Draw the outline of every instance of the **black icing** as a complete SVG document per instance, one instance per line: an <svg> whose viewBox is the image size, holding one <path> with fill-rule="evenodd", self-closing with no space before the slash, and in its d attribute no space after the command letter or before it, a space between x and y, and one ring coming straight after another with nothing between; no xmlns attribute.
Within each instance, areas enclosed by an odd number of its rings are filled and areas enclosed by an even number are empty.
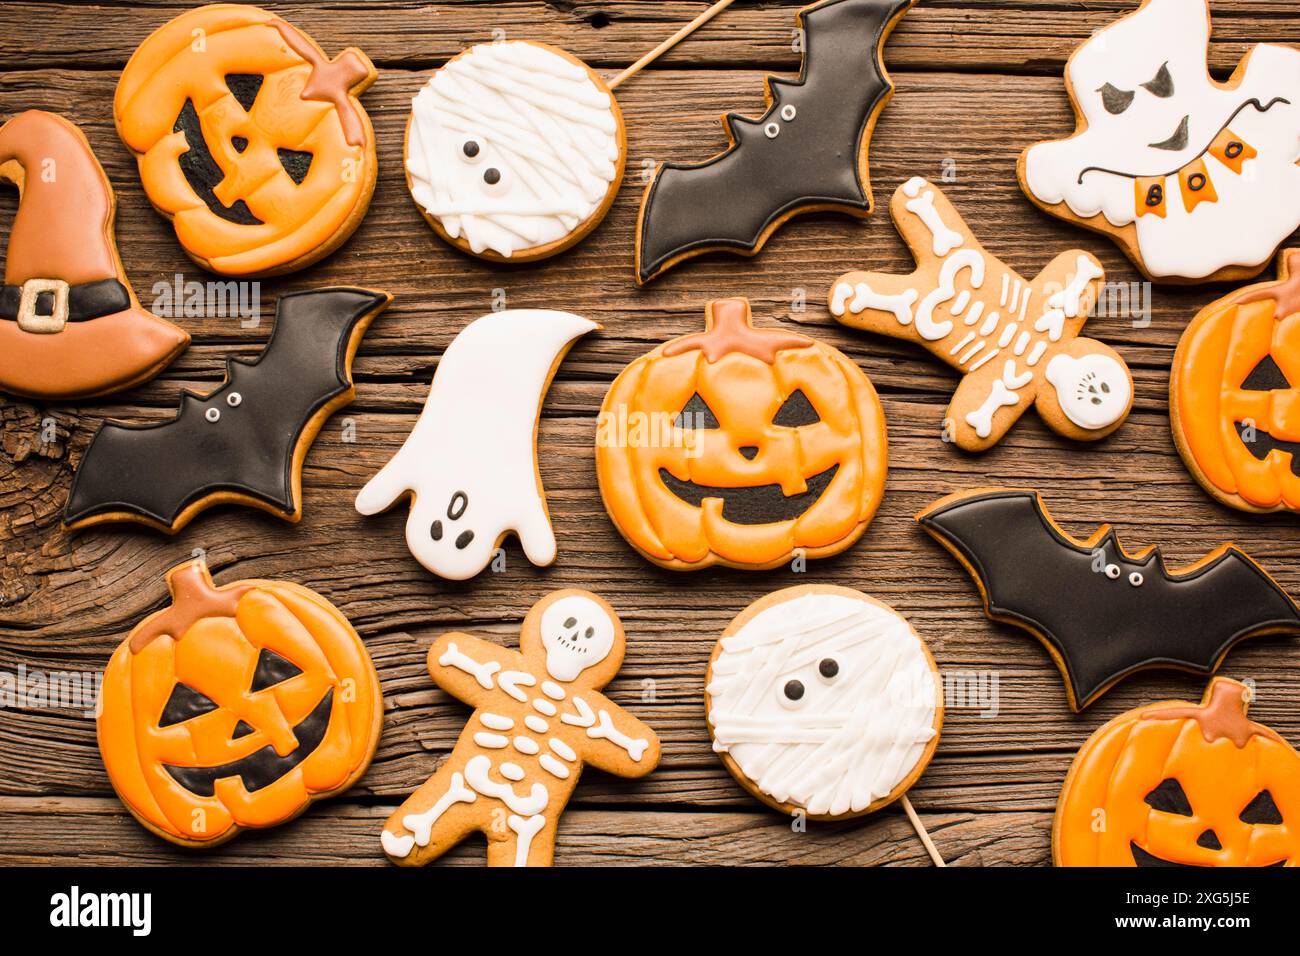
<svg viewBox="0 0 1300 956"><path fill-rule="evenodd" d="M67 321L73 322L90 320L124 311L132 307L130 293L122 282L113 277L70 286L68 294L68 310ZM0 319L15 321L21 306L22 289L20 285L0 285ZM53 293L42 293L37 297L36 314L44 316L52 315L55 303Z"/></svg>
<svg viewBox="0 0 1300 956"><path fill-rule="evenodd" d="M453 495L448 505L447 516L451 521L456 521L463 517L468 507L468 495L463 491L457 491Z"/></svg>
<svg viewBox="0 0 1300 956"><path fill-rule="evenodd" d="M1167 61L1160 68L1151 81L1141 84L1147 91L1160 98L1169 98L1174 94L1175 90L1174 82Z"/></svg>
<svg viewBox="0 0 1300 956"><path fill-rule="evenodd" d="M818 423L822 420L802 390L796 390L783 404L773 419L773 424L782 427L795 428Z"/></svg>
<svg viewBox="0 0 1300 956"><path fill-rule="evenodd" d="M1135 91L1122 90L1107 82L1099 89L1105 109L1113 115L1119 115L1125 112L1131 105L1135 97Z"/></svg>
<svg viewBox="0 0 1300 956"><path fill-rule="evenodd" d="M1139 867L1180 868L1202 868L1213 864L1186 864L1169 861L1154 855L1140 847L1134 842L1129 842L1135 865ZM1261 868L1275 868L1284 866L1288 862L1284 859Z"/></svg>
<svg viewBox="0 0 1300 956"><path fill-rule="evenodd" d="M1241 388L1247 391L1259 391L1290 390L1292 386L1290 382L1271 355L1265 355L1256 365L1244 381Z"/></svg>
<svg viewBox="0 0 1300 956"><path fill-rule="evenodd" d="M249 140L245 137L239 136L231 136L231 143L238 153L242 153L246 150L249 144Z"/></svg>
<svg viewBox="0 0 1300 956"><path fill-rule="evenodd" d="M308 175L314 156L311 152L301 151L279 148L277 154L282 167L290 177L297 185L301 185Z"/></svg>
<svg viewBox="0 0 1300 956"><path fill-rule="evenodd" d="M214 188L225 179L225 174L213 157L204 137L200 120L192 101L187 98L174 126L174 131L183 132L189 148L176 159L187 182L196 195L214 215L232 223L243 225L259 225L263 222L253 214L243 199L237 200L229 206L224 205L215 195Z"/></svg>
<svg viewBox="0 0 1300 956"><path fill-rule="evenodd" d="M808 511L824 493L837 474L839 466L835 466L806 480L807 491L787 497L778 484L731 488L707 486L677 479L665 469L660 468L659 475L667 489L677 497L696 507L700 506L705 499L713 498L723 500L723 518L731 523L743 525L758 525L793 520Z"/></svg>
<svg viewBox="0 0 1300 956"><path fill-rule="evenodd" d="M1186 114L1170 137L1163 141L1149 144L1151 148L1172 151L1181 151L1185 149L1189 140L1189 130L1190 116Z"/></svg>
<svg viewBox="0 0 1300 956"><path fill-rule="evenodd" d="M269 648L261 648L250 686L250 692L257 692L276 685L302 673L302 669Z"/></svg>
<svg viewBox="0 0 1300 956"><path fill-rule="evenodd" d="M476 141L472 140L468 140L463 144L462 149L464 155L469 158L475 158L480 154L481 150L480 144Z"/></svg>
<svg viewBox="0 0 1300 956"><path fill-rule="evenodd" d="M251 111L257 96L261 89L264 82L264 76L260 74L231 73L225 75L225 84L245 112Z"/></svg>
<svg viewBox="0 0 1300 956"><path fill-rule="evenodd" d="M241 739L255 732L254 728L242 720L239 720L231 734L231 739L236 740Z"/></svg>
<svg viewBox="0 0 1300 956"><path fill-rule="evenodd" d="M1163 812L1186 816L1191 816L1193 812L1189 801L1183 788L1178 780L1171 778L1167 778L1146 796L1145 801L1152 808Z"/></svg>
<svg viewBox="0 0 1300 956"><path fill-rule="evenodd" d="M455 542L455 547L459 550L464 550L471 544L474 539L475 535L472 530L467 530L459 534Z"/></svg>
<svg viewBox="0 0 1300 956"><path fill-rule="evenodd" d="M483 178L488 185L496 185L501 182L502 177L501 172L496 167L491 167L484 171Z"/></svg>
<svg viewBox="0 0 1300 956"><path fill-rule="evenodd" d="M1243 809L1239 816L1240 821L1252 825L1281 825L1284 821L1279 809L1270 791L1263 790Z"/></svg>
<svg viewBox="0 0 1300 956"><path fill-rule="evenodd" d="M698 393L694 393L672 423L674 427L700 430L721 428L720 424L713 411Z"/></svg>
<svg viewBox="0 0 1300 956"><path fill-rule="evenodd" d="M1149 187L1145 202L1148 207L1158 207L1164 202L1165 198L1164 184L1156 183Z"/></svg>
<svg viewBox="0 0 1300 956"><path fill-rule="evenodd" d="M1270 453L1276 452L1291 455L1290 467L1293 474L1300 478L1300 443L1281 440L1254 426L1249 426L1241 422L1236 422L1235 427L1242 443L1252 456L1260 461L1264 461Z"/></svg>
<svg viewBox="0 0 1300 956"><path fill-rule="evenodd" d="M1222 845L1217 835L1213 829L1207 829L1200 834L1196 842L1198 847L1215 851L1222 850Z"/></svg>
<svg viewBox="0 0 1300 956"><path fill-rule="evenodd" d="M161 728L172 726L219 709L219 705L202 693L183 683L178 682L169 697L157 724Z"/></svg>

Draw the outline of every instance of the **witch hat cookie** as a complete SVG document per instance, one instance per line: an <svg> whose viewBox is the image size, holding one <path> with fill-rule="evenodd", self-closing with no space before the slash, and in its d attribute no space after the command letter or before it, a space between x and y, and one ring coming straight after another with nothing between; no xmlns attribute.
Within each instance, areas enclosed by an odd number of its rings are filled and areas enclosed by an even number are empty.
<svg viewBox="0 0 1300 956"><path fill-rule="evenodd" d="M115 199L110 184L83 133L69 121L51 113L32 110L18 115L0 127L0 179L17 185L21 197L8 243L4 284L0 291L0 390L36 399L88 398L122 390L151 379L189 345L189 334L143 310L128 283L114 239Z"/></svg>

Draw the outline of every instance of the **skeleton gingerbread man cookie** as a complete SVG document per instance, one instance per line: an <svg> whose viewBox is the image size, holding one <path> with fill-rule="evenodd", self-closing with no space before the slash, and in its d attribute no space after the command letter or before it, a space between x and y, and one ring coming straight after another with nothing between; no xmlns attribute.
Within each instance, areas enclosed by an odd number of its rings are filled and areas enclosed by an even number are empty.
<svg viewBox="0 0 1300 956"><path fill-rule="evenodd" d="M919 343L964 375L946 414L945 434L965 451L980 452L997 443L1032 404L1047 425L1063 437L1084 441L1098 440L1114 432L1130 414L1134 386L1126 362L1107 345L1079 336L1105 275L1095 257L1078 250L1062 253L1032 280L1026 280L984 249L939 188L916 176L899 187L890 206L895 224L917 261L918 269L908 276L848 272L833 285L829 298L831 313L844 325Z"/></svg>
<svg viewBox="0 0 1300 956"><path fill-rule="evenodd" d="M489 866L551 866L559 819L586 764L629 779L644 776L657 767L661 744L651 729L597 691L616 675L624 659L625 639L621 622L611 607L593 593L569 589L551 593L530 610L523 623L519 652L463 633L447 633L434 642L428 657L429 672L440 687L476 709L452 752L436 773L389 818L380 839L390 860L404 866L424 866L476 831L487 836Z"/></svg>

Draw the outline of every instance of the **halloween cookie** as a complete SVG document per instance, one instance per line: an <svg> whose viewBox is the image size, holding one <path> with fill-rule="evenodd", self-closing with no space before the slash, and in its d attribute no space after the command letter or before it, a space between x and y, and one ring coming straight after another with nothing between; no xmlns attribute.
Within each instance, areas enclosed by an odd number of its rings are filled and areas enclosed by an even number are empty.
<svg viewBox="0 0 1300 956"><path fill-rule="evenodd" d="M799 333L754 328L747 299L727 299L708 303L705 331L672 340L627 366L612 385L601 408L596 447L597 474L605 506L618 531L647 559L672 570L694 570L720 564L745 569L775 568L798 554L811 558L831 556L848 548L864 533L883 497L888 457L885 423L879 399L865 374L843 354Z"/></svg>
<svg viewBox="0 0 1300 956"><path fill-rule="evenodd" d="M935 664L925 644L904 618L887 606L859 592L843 587L807 585L778 591L754 603L731 622L712 654L706 678L705 708L714 748L736 780L759 800L784 813L802 812L815 819L841 819L868 814L898 799L924 771L936 749L943 720L942 687Z"/></svg>
<svg viewBox="0 0 1300 956"><path fill-rule="evenodd" d="M917 176L897 189L890 208L895 224L917 260L918 269L908 276L859 272L846 273L833 285L829 299L831 313L844 325L917 343L964 375L945 416L944 436L968 452L982 452L997 443L1031 405L1054 432L1073 440L1092 441L1108 436L1123 423L1132 408L1133 386L1128 366L1110 347L1080 335L1105 275L1095 257L1077 250L1061 254L1036 277L1028 281L984 249L940 189Z"/></svg>
<svg viewBox="0 0 1300 956"><path fill-rule="evenodd" d="M561 361L578 338L601 327L596 323L562 311L512 310L485 315L465 328L442 355L421 417L397 454L359 493L355 506L363 516L381 513L409 496L411 500L405 540L412 554L428 571L450 580L466 580L485 570L509 533L516 533L529 560L540 567L552 564L558 555L537 463L536 436L543 401Z"/></svg>
<svg viewBox="0 0 1300 956"><path fill-rule="evenodd" d="M440 236L463 251L490 260L528 262L552 256L579 242L601 222L612 204L622 180L626 156L626 134L620 108L602 78L576 58L557 48L530 41L504 41L473 46L441 67L415 97L407 127L405 159L408 187L427 221Z"/></svg>
<svg viewBox="0 0 1300 956"><path fill-rule="evenodd" d="M593 593L569 589L551 593L531 609L523 622L519 652L463 633L447 633L434 642L427 657L430 674L439 687L475 709L451 753L434 775L390 816L381 835L383 850L395 864L422 867L440 856L474 832L487 837L489 866L551 866L559 819L587 764L621 777L639 778L656 769L661 745L651 729L600 692L622 665L625 647L623 626L611 607Z"/></svg>
<svg viewBox="0 0 1300 956"><path fill-rule="evenodd" d="M72 123L52 113L33 110L19 114L0 127L0 181L16 184L20 197L6 249L4 286L0 287L0 389L29 398L54 400L88 398L123 390L152 378L189 345L189 334L143 309L129 284L115 245L115 195L85 136Z"/></svg>
<svg viewBox="0 0 1300 956"><path fill-rule="evenodd" d="M1250 278L1262 272L1275 250L1300 223L1300 50L1273 44L1254 45L1226 83L1215 82L1207 68L1210 16L1208 0L1144 0L1140 9L1092 36L1070 59L1066 73L1067 89L1077 117L1077 130L1069 139L1040 143L1027 149L1019 161L1019 178L1026 195L1044 211L1111 237L1150 279L1180 283Z"/></svg>
<svg viewBox="0 0 1300 956"><path fill-rule="evenodd" d="M319 594L293 583L250 579L216 587L203 561L195 560L172 569L166 576L173 604L143 620L112 655L103 678L97 740L111 781L121 800L142 825L172 843L209 848L232 838L242 829L277 826L294 818L313 802L346 791L367 771L382 729L382 700L378 678L362 641L344 616Z"/></svg>
<svg viewBox="0 0 1300 956"><path fill-rule="evenodd" d="M107 522L135 522L174 534L209 507L227 502L257 508L295 523L302 516L301 471L307 451L329 415L353 400L352 360L367 328L392 299L386 292L340 288L281 296L272 337L257 360L227 359L226 384L205 397L186 391L173 421L143 426L108 421L100 427L78 467L64 515L65 528L80 528Z"/></svg>
<svg viewBox="0 0 1300 956"><path fill-rule="evenodd" d="M730 114L722 116L729 148L701 165L660 164L644 195L637 229L636 280L642 285L686 259L716 250L755 256L779 227L798 213L834 211L865 218L873 209L867 160L872 131L894 91L881 57L886 37L916 0L822 0L798 11L796 23L805 56L799 80L766 79L767 112L757 120Z"/></svg>
<svg viewBox="0 0 1300 956"><path fill-rule="evenodd" d="M142 183L152 204L172 222L178 239L191 258L212 271L231 276L275 275L296 271L330 254L352 234L367 211L377 176L374 132L357 97L374 82L378 73L363 52L349 47L331 61L310 37L274 14L243 4L213 4L185 12L155 31L132 55L118 83L113 110L120 137L137 158Z"/></svg>
<svg viewBox="0 0 1300 956"><path fill-rule="evenodd" d="M1246 685L1221 677L1212 680L1200 705L1178 699L1137 708L1115 718L1093 734L1076 756L1062 790L1053 824L1053 861L1059 867L1293 867L1300 861L1300 754L1276 732L1247 718L1252 693Z"/></svg>
<svg viewBox="0 0 1300 956"><path fill-rule="evenodd" d="M1183 333L1173 364L1170 389L1170 417L1176 443L1186 465L1206 491L1226 505L1249 512L1300 511L1300 409L1296 389L1300 384L1300 248L1283 252L1278 265L1278 279L1234 292L1203 309Z"/></svg>
<svg viewBox="0 0 1300 956"><path fill-rule="evenodd" d="M1071 709L1081 711L1130 673L1153 668L1174 668L1201 674L1212 674L1232 647L1245 638L1273 633L1300 634L1300 609L1264 570L1232 544L1223 545L1188 567L1169 571L1158 546L1128 554L1108 524L1081 542L1060 528L1034 491L982 489L944 497L917 516L918 523L956 558L979 585L988 617L1024 629L1039 639L1052 656L1064 679Z"/></svg>

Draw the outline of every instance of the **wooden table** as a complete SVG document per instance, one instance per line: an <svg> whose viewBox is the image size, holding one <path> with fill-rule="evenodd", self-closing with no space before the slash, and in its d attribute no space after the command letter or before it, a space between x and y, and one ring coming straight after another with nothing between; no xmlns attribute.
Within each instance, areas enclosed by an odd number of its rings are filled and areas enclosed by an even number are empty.
<svg viewBox="0 0 1300 956"><path fill-rule="evenodd" d="M1139 674L1076 717L1046 651L1023 633L985 620L974 584L910 519L938 495L987 484L1037 487L1071 532L1114 520L1130 547L1159 541L1177 566L1230 539L1245 547L1293 593L1300 593L1300 530L1292 517L1252 518L1217 506L1191 480L1175 452L1167 419L1168 369L1181 328L1225 288L1155 289L1149 327L1125 317L1094 318L1088 331L1118 348L1133 367L1137 405L1126 427L1094 448L1062 442L1029 414L994 451L972 458L939 441L941 422L956 376L919 350L835 326L822 303L831 281L850 267L909 272L912 265L883 208L896 185L914 174L955 177L947 192L991 251L1028 276L1067 247L1098 254L1115 282L1139 278L1112 243L1041 215L1016 188L1015 159L1028 143L1073 129L1061 78L1065 57L1093 31L1134 7L1132 0L924 0L899 26L885 55L899 91L877 128L870 159L880 210L867 223L827 215L794 221L753 261L722 257L688 263L641 292L632 285L633 234L644 163L707 158L725 145L720 112L762 113L762 75L799 69L790 41L797 2L741 3L618 93L630 133L629 177L609 218L585 244L547 264L493 268L451 250L423 222L404 185L400 150L410 99L435 65L495 31L559 44L611 75L705 7L702 0L267 3L312 34L331 55L353 43L367 51L382 73L364 99L380 141L381 177L369 214L353 239L321 265L262 287L264 303L283 292L356 283L391 290L396 301L366 337L357 361L358 401L328 422L305 461L305 517L296 527L245 509L209 511L174 539L130 527L66 535L58 521L75 467L103 418L154 421L172 416L182 390L215 388L228 355L257 355L271 326L243 330L236 319L182 318L194 345L155 382L103 401L50 406L0 399L0 668L97 672L132 625L165 603L164 571L203 548L219 582L256 577L291 579L321 592L345 613L364 637L384 683L385 734L368 775L349 793L274 831L248 834L205 856L179 850L143 831L116 800L99 759L93 720L77 709L0 710L0 862L384 864L377 833L391 808L428 777L458 736L469 710L433 687L423 661L434 636L458 627L513 645L523 613L547 591L568 585L594 589L618 608L629 634L628 660L610 693L657 729L665 746L661 768L641 782L586 776L560 828L558 864L928 864L898 806L852 824L794 830L739 789L710 750L702 706L703 669L720 630L754 598L794 583L831 582L857 587L898 608L926 638L945 674L997 674L997 716L951 703L937 756L911 796L943 855L953 864L1047 864L1053 805L1074 752L1103 721L1144 701L1200 697L1204 680L1171 672ZM610 381L628 362L665 340L700 328L707 298L748 295L761 323L795 325L850 354L882 393L892 449L887 499L866 536L846 554L794 572L670 574L647 564L628 548L606 519L593 472L594 417ZM367 520L351 507L356 490L394 453L415 421L441 353L461 327L492 308L493 289L504 289L510 307L561 307L603 322L605 332L580 344L559 372L541 421L541 466L562 554L554 568L533 569L512 542L506 570L460 586L434 579L409 556L402 539L405 509ZM147 201L110 117L114 87L124 62L147 33L178 12L176 4L138 0L98 8L75 2L0 3L0 115L34 107L61 112L84 128L118 193L118 235L128 274L147 306L155 282L210 278L192 265ZM1223 673L1258 682L1257 718L1300 742L1300 646L1275 637L1253 641L1231 652ZM1300 41L1294 0L1216 0L1212 67L1221 78L1258 41ZM447 862L480 865L484 847L471 840ZM6 238L17 197L6 190L0 212Z"/></svg>

